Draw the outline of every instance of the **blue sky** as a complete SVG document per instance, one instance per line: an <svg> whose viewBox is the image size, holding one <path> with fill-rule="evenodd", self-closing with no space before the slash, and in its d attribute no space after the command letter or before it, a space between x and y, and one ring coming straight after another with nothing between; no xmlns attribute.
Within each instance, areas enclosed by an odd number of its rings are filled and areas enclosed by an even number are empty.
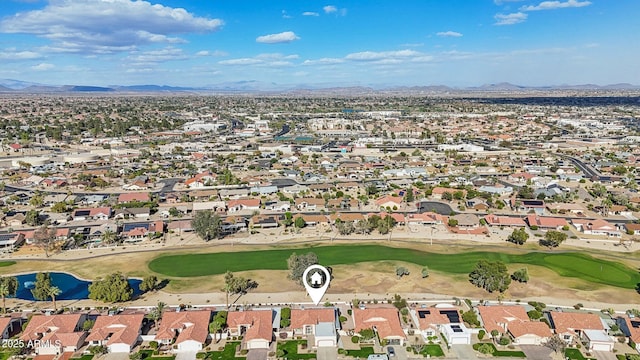
<svg viewBox="0 0 640 360"><path fill-rule="evenodd" d="M503 82L527 85L640 83L640 1L636 0L358 0L189 0L0 0L0 78L52 84L113 85L151 84L181 86L200 86L249 80L280 84L311 84L331 86L374 85L431 85L470 86Z"/></svg>

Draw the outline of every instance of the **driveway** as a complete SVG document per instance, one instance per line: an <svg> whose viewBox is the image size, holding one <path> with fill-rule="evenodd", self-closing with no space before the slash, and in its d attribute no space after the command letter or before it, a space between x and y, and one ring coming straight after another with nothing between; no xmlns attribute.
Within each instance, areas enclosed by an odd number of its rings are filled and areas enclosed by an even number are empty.
<svg viewBox="0 0 640 360"><path fill-rule="evenodd" d="M405 347L401 346L389 346L387 348L389 347L393 347L393 348L395 352L395 357L389 359L394 360L407 360L408 356ZM387 350L385 347L385 351L387 351Z"/></svg>
<svg viewBox="0 0 640 360"><path fill-rule="evenodd" d="M545 360L552 359L553 350L544 346L528 345L521 345L520 348L525 354L527 359L534 359Z"/></svg>
<svg viewBox="0 0 640 360"><path fill-rule="evenodd" d="M176 353L176 355L175 360L195 360L197 352L196 351L190 352L192 351L180 351Z"/></svg>
<svg viewBox="0 0 640 360"><path fill-rule="evenodd" d="M337 360L337 348L333 347L319 347L317 350L317 360Z"/></svg>
<svg viewBox="0 0 640 360"><path fill-rule="evenodd" d="M597 360L617 360L617 358L615 354L611 352L601 351L594 351L593 354Z"/></svg>
<svg viewBox="0 0 640 360"><path fill-rule="evenodd" d="M455 354L458 359L465 360L478 360L476 353L473 349L472 345L452 345L451 348L452 352Z"/></svg>
<svg viewBox="0 0 640 360"><path fill-rule="evenodd" d="M251 349L247 354L246 360L267 360L268 356L268 349Z"/></svg>
<svg viewBox="0 0 640 360"><path fill-rule="evenodd" d="M417 209L418 213L429 212L435 212L442 215L450 215L454 211L449 204L441 202L433 201L420 201L417 205Z"/></svg>
<svg viewBox="0 0 640 360"><path fill-rule="evenodd" d="M127 353L108 353L104 355L103 359L106 360L129 360L129 354Z"/></svg>

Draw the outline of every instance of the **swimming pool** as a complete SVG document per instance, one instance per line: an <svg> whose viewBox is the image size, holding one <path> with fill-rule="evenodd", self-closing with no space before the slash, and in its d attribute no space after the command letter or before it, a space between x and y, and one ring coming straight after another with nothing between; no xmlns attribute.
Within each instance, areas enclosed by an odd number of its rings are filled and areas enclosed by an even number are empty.
<svg viewBox="0 0 640 360"><path fill-rule="evenodd" d="M61 293L56 298L56 300L79 300L88 299L89 292L88 288L91 282L79 279L72 275L67 273L53 272L49 272L52 284L60 289ZM31 291L36 278L36 273L30 273L16 276L18 280L18 289L15 297L19 299L35 301ZM137 279L128 279L130 285L134 290L133 296L135 297L141 294L139 287L141 280Z"/></svg>

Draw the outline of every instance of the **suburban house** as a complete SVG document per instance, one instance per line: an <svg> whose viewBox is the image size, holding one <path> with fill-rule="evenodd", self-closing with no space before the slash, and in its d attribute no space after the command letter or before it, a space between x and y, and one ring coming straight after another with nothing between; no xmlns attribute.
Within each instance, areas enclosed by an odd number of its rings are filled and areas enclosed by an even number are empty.
<svg viewBox="0 0 640 360"><path fill-rule="evenodd" d="M343 222L352 222L356 223L360 221L364 221L367 219L360 213L348 213L336 212L329 215L332 224L336 222L336 220L339 220Z"/></svg>
<svg viewBox="0 0 640 360"><path fill-rule="evenodd" d="M461 213L451 217L453 219L457 221L457 227L460 229L474 229L479 227L479 219L477 215L465 213Z"/></svg>
<svg viewBox="0 0 640 360"><path fill-rule="evenodd" d="M375 200L375 204L380 208L391 209L399 209L402 203L403 198L399 196L395 196L385 195Z"/></svg>
<svg viewBox="0 0 640 360"><path fill-rule="evenodd" d="M147 238L150 234L159 233L164 233L164 222L160 220L152 222L130 223L125 223L122 230L121 235L123 237L123 241L128 242L138 242L143 240Z"/></svg>
<svg viewBox="0 0 640 360"><path fill-rule="evenodd" d="M8 339L14 333L15 329L19 329L20 322L20 318L4 317L0 317L0 339Z"/></svg>
<svg viewBox="0 0 640 360"><path fill-rule="evenodd" d="M543 200L531 199L521 199L511 198L509 204L512 210L516 211L525 212L534 212L535 214L542 215L545 209L545 203Z"/></svg>
<svg viewBox="0 0 640 360"><path fill-rule="evenodd" d="M541 230L560 230L564 227L568 225L567 221L563 218L555 217L550 217L540 216L531 214L526 217L526 221L529 227L535 226Z"/></svg>
<svg viewBox="0 0 640 360"><path fill-rule="evenodd" d="M444 216L437 213L431 212L423 212L425 213L413 214L407 214L406 220L408 224L433 225L444 224L448 220Z"/></svg>
<svg viewBox="0 0 640 360"><path fill-rule="evenodd" d="M336 347L338 342L338 334L337 332L340 328L340 324L337 320L337 314L335 308L320 308L316 309L293 309L291 312L291 327L294 336L306 336L313 335L308 339L313 339L312 348L323 347Z"/></svg>
<svg viewBox="0 0 640 360"><path fill-rule="evenodd" d="M297 210L304 211L317 211L325 209L325 200L322 198L312 198L309 197L305 198L295 198L295 206Z"/></svg>
<svg viewBox="0 0 640 360"><path fill-rule="evenodd" d="M14 249L21 245L25 242L25 238L23 233L19 232L15 232L11 233L0 233L0 249Z"/></svg>
<svg viewBox="0 0 640 360"><path fill-rule="evenodd" d="M441 187L436 187L432 189L432 193L431 198L434 199L443 199L444 192L445 193L450 193L453 197L453 194L457 192L461 192L463 198L466 198L467 193L466 190L462 189L447 188Z"/></svg>
<svg viewBox="0 0 640 360"><path fill-rule="evenodd" d="M635 349L640 352L640 319L635 317L631 318L628 316L622 316L617 318L617 324L622 332L635 344Z"/></svg>
<svg viewBox="0 0 640 360"><path fill-rule="evenodd" d="M579 231L586 235L597 235L611 237L621 237L621 233L615 225L605 220L601 219L588 220L582 219L572 219L571 221L573 226Z"/></svg>
<svg viewBox="0 0 640 360"><path fill-rule="evenodd" d="M81 327L86 315L82 314L61 314L57 315L34 315L28 323L25 329L20 337L25 343L32 342L35 346L33 350L39 355L58 355L64 352L76 352L83 344L86 336L86 332L82 331Z"/></svg>
<svg viewBox="0 0 640 360"><path fill-rule="evenodd" d="M233 213L238 212L244 210L252 211L257 210L259 211L261 202L259 198L251 199L245 199L229 200L227 203L227 213Z"/></svg>
<svg viewBox="0 0 640 360"><path fill-rule="evenodd" d="M412 311L412 317L417 321L418 327L426 342L429 337L436 336L439 331L446 339L448 344L471 344L471 332L463 323L460 318L459 310L449 304L438 304L428 308L420 308Z"/></svg>
<svg viewBox="0 0 640 360"><path fill-rule="evenodd" d="M200 173L189 179L185 180L185 185L191 189L200 188L207 186L213 185L217 178L217 174L214 174L208 171Z"/></svg>
<svg viewBox="0 0 640 360"><path fill-rule="evenodd" d="M484 219L489 226L496 226L519 227L525 227L526 225L525 221L521 218L518 217L500 216L492 214L489 214L484 217Z"/></svg>
<svg viewBox="0 0 640 360"><path fill-rule="evenodd" d="M615 345L615 342L613 338L607 334L607 332L603 330L597 330L587 329L581 332L581 341L586 342L586 347L591 351L603 351L612 352Z"/></svg>
<svg viewBox="0 0 640 360"><path fill-rule="evenodd" d="M524 307L517 305L497 305L493 306L478 306L478 310L485 330L489 333L495 330L502 334L509 335L512 337L515 344L524 345L539 345L547 341L552 335L550 328L543 322L531 321L528 316Z"/></svg>
<svg viewBox="0 0 640 360"><path fill-rule="evenodd" d="M232 336L243 336L242 344L242 348L247 350L256 349L269 349L271 342L274 341L273 310L253 310L251 311L233 311L228 313L227 322L229 331Z"/></svg>
<svg viewBox="0 0 640 360"><path fill-rule="evenodd" d="M120 315L111 315L107 316L103 315L97 317L89 335L87 336L86 341L91 345L98 345L107 347L109 353L129 353L141 339L141 332L142 322L144 318L144 314L125 314Z"/></svg>
<svg viewBox="0 0 640 360"><path fill-rule="evenodd" d="M112 209L109 207L100 207L98 208L85 208L75 209L72 214L73 221L99 220L107 220L111 217L112 213Z"/></svg>
<svg viewBox="0 0 640 360"><path fill-rule="evenodd" d="M118 197L118 203L126 203L135 201L140 202L149 202L151 201L151 197L150 193L146 192L135 192L131 193L121 193Z"/></svg>
<svg viewBox="0 0 640 360"><path fill-rule="evenodd" d="M114 219L131 219L135 218L140 219L148 219L151 214L151 209L146 207L142 207L138 208L128 208L116 209L114 215Z"/></svg>
<svg viewBox="0 0 640 360"><path fill-rule="evenodd" d="M405 334L400 323L399 314L396 308L381 308L369 308L363 309L357 308L353 309L353 316L355 324L355 332L357 333L365 329L372 329L377 332L378 335L381 340L387 340L389 345L403 345L406 338Z"/></svg>
<svg viewBox="0 0 640 360"><path fill-rule="evenodd" d="M604 331L606 328L604 322L598 315L590 313L557 312L556 312L552 311L550 314L550 323L556 334L560 335L567 343L571 343L573 341L580 341L583 330L595 330Z"/></svg>
<svg viewBox="0 0 640 360"><path fill-rule="evenodd" d="M208 327L211 319L211 312L207 310L201 310L197 311L164 311L155 340L162 344L166 345L173 344L173 350L177 352L186 351L194 352L202 350L203 346L206 342L209 335L209 331Z"/></svg>
<svg viewBox="0 0 640 360"><path fill-rule="evenodd" d="M327 216L326 215L316 214L297 214L293 215L293 222L299 217L301 217L305 222L306 226L327 225L329 224L329 220Z"/></svg>
<svg viewBox="0 0 640 360"><path fill-rule="evenodd" d="M624 223L625 231L629 234L636 235L640 235L640 224L630 223Z"/></svg>

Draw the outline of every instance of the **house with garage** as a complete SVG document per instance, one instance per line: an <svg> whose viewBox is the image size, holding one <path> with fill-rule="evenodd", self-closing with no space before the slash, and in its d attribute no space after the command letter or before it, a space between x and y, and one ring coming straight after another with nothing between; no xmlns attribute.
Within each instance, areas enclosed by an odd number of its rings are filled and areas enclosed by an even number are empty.
<svg viewBox="0 0 640 360"><path fill-rule="evenodd" d="M372 329L376 332L381 340L387 340L389 345L397 345L402 346L406 340L406 335L403 330L400 321L398 310L394 307L379 307L377 308L367 308L363 309L357 308L353 309L353 315L355 326L355 332L357 333L365 329Z"/></svg>
<svg viewBox="0 0 640 360"><path fill-rule="evenodd" d="M634 317L632 318L627 315L621 316L616 319L616 322L622 332L627 336L629 340L629 344L633 343L636 351L640 352L640 318Z"/></svg>
<svg viewBox="0 0 640 360"><path fill-rule="evenodd" d="M517 305L495 305L491 306L478 306L477 308L481 318L483 326L489 335L495 329L499 334L510 336L515 344L522 345L540 345L547 341L552 335L551 329L543 322L533 321L530 320L524 307Z"/></svg>
<svg viewBox="0 0 640 360"><path fill-rule="evenodd" d="M526 225L525 221L519 217L501 216L493 214L489 214L483 217L488 226L492 226L507 227L525 227Z"/></svg>
<svg viewBox="0 0 640 360"><path fill-rule="evenodd" d="M0 317L0 339L9 339L14 332L19 331L20 327L21 319L12 317Z"/></svg>
<svg viewBox="0 0 640 360"><path fill-rule="evenodd" d="M582 333L586 330L591 330L604 331L608 329L607 325L597 314L589 313L565 312L559 312L553 311L549 313L549 316L550 323L556 334L558 335L569 344L575 341L580 342L583 337Z"/></svg>
<svg viewBox="0 0 640 360"><path fill-rule="evenodd" d="M155 338L160 344L167 345L172 344L174 352L196 352L202 350L209 337L209 325L211 318L211 311L207 310L199 310L195 311L166 311L163 313L159 328Z"/></svg>
<svg viewBox="0 0 640 360"><path fill-rule="evenodd" d="M295 207L300 211L319 211L325 209L325 200L322 198L318 198L307 197L303 198L295 198Z"/></svg>
<svg viewBox="0 0 640 360"><path fill-rule="evenodd" d="M73 210L72 217L73 221L99 220L107 220L111 217L112 213L112 207L100 207L98 208L81 208Z"/></svg>
<svg viewBox="0 0 640 360"><path fill-rule="evenodd" d="M306 336L309 344L314 348L323 347L336 347L338 343L338 331L341 327L337 316L337 312L335 308L317 308L315 309L292 309L291 314L291 327L294 336Z"/></svg>
<svg viewBox="0 0 640 360"><path fill-rule="evenodd" d="M105 346L110 353L130 353L133 349L141 340L141 331L144 314L118 314L116 315L102 315L97 317L89 335L86 339L90 346Z"/></svg>
<svg viewBox="0 0 640 360"><path fill-rule="evenodd" d="M527 224L531 227L537 228L543 231L550 230L562 230L566 226L568 226L568 222L564 218L558 217L548 217L531 214L525 218Z"/></svg>
<svg viewBox="0 0 640 360"><path fill-rule="evenodd" d="M271 344L275 340L274 333L273 320L274 310L253 310L251 311L233 311L228 313L227 322L229 333L233 336L243 336L241 347L246 350L259 349L269 349Z"/></svg>
<svg viewBox="0 0 640 360"><path fill-rule="evenodd" d="M261 200L258 198L252 198L250 199L245 199L229 200L227 203L227 212L231 214L242 211L259 211L260 209Z"/></svg>
<svg viewBox="0 0 640 360"><path fill-rule="evenodd" d="M602 330L595 330L587 329L581 332L581 342L586 343L585 347L591 351L604 351L609 352L613 351L615 344L613 337L609 336L606 331Z"/></svg>
<svg viewBox="0 0 640 360"><path fill-rule="evenodd" d="M32 348L37 355L59 355L63 353L72 353L78 350L83 344L86 337L86 332L81 330L82 324L86 318L85 314L58 314L54 315L33 315L19 339L28 344L33 344Z"/></svg>
<svg viewBox="0 0 640 360"><path fill-rule="evenodd" d="M151 196L149 192L133 192L131 193L123 193L118 196L118 200L117 201L119 204L131 202L150 202L151 200Z"/></svg>
<svg viewBox="0 0 640 360"><path fill-rule="evenodd" d="M437 225L442 224L447 222L447 218L444 216L434 212L423 212L425 213L411 214L407 214L406 220L408 224L431 225Z"/></svg>
<svg viewBox="0 0 640 360"><path fill-rule="evenodd" d="M591 220L583 219L572 219L571 222L572 224L577 230L586 235L593 235L600 236L613 237L620 238L622 234L615 225L605 220L601 219L595 219Z"/></svg>
<svg viewBox="0 0 640 360"><path fill-rule="evenodd" d="M438 332L442 334L446 339L448 344L471 344L471 331L462 323L458 309L449 304L438 304L431 307L418 308L414 310L411 310L411 314L425 342L431 341L431 337L437 337Z"/></svg>

